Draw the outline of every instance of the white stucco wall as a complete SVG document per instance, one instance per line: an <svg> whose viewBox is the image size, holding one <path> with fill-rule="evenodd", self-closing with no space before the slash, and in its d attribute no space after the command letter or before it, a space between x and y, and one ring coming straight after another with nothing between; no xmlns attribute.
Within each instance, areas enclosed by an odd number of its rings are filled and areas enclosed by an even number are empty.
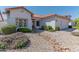
<svg viewBox="0 0 79 59"><path fill-rule="evenodd" d="M59 27L61 28L59 29L63 29L68 28L69 21L65 19L58 18L54 18L56 19L56 26Z"/></svg>
<svg viewBox="0 0 79 59"><path fill-rule="evenodd" d="M40 26L46 25L49 26L53 26L51 27L55 29L55 20L52 16L51 18L44 19L39 22L41 23Z"/></svg>
<svg viewBox="0 0 79 59"><path fill-rule="evenodd" d="M7 20L8 24L16 24L16 18L25 19L27 19L27 27L31 29L32 29L32 21L31 14L25 10L23 9L14 9L16 10L11 10L10 13L10 15Z"/></svg>
<svg viewBox="0 0 79 59"><path fill-rule="evenodd" d="M75 22L69 22L69 26L75 26Z"/></svg>
<svg viewBox="0 0 79 59"><path fill-rule="evenodd" d="M5 23L7 20L7 14L5 13L6 14L2 14L4 21Z"/></svg>
<svg viewBox="0 0 79 59"><path fill-rule="evenodd" d="M68 28L69 21L65 19L55 17L51 17L49 18L41 19L40 22L40 26L38 26L40 27L36 26L37 28L41 28L41 26L45 25L49 26L53 26L51 27L55 29L55 27L60 27L60 29L63 29Z"/></svg>

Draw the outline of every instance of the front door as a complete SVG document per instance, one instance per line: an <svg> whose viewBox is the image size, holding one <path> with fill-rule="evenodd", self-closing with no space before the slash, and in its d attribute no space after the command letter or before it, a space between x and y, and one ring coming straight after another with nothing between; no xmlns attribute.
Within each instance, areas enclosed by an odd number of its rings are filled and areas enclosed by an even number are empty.
<svg viewBox="0 0 79 59"><path fill-rule="evenodd" d="M40 21L36 21L36 28L39 29L40 27Z"/></svg>

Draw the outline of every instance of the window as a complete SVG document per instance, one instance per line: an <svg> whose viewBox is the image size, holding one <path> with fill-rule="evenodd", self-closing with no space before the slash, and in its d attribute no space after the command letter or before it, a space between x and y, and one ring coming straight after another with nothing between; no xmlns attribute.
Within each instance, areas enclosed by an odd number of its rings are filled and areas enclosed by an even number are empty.
<svg viewBox="0 0 79 59"><path fill-rule="evenodd" d="M19 27L22 27L23 26L23 22L20 18L19 20Z"/></svg>
<svg viewBox="0 0 79 59"><path fill-rule="evenodd" d="M40 26L40 22L38 20L36 23L37 26Z"/></svg>
<svg viewBox="0 0 79 59"><path fill-rule="evenodd" d="M24 19L24 28L26 25L26 19Z"/></svg>
<svg viewBox="0 0 79 59"><path fill-rule="evenodd" d="M19 26L19 21L17 17L16 22L16 26Z"/></svg>
<svg viewBox="0 0 79 59"><path fill-rule="evenodd" d="M28 26L26 24L26 20L28 19L16 19L16 25L19 27L23 27Z"/></svg>

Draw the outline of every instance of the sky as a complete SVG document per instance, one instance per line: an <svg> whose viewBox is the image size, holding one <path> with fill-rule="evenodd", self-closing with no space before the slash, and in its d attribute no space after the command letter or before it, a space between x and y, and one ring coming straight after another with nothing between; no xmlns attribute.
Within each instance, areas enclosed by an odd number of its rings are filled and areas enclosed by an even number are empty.
<svg viewBox="0 0 79 59"><path fill-rule="evenodd" d="M53 14L66 15L70 15L72 20L73 19L74 19L79 17L79 6L26 6L26 8L35 14L40 14L44 15L49 14ZM9 8L14 7L16 6L0 6L0 8L3 12L4 8Z"/></svg>
<svg viewBox="0 0 79 59"><path fill-rule="evenodd" d="M33 6L35 7L31 6L26 8L30 9L29 10L36 14L53 14L66 15L70 15L72 19L78 18L79 16L79 6L41 6L37 7L39 6Z"/></svg>

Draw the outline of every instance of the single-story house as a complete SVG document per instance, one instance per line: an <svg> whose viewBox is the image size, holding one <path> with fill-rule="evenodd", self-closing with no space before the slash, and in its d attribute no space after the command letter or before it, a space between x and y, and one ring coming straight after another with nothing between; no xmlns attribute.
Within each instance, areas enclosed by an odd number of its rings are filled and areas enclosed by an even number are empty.
<svg viewBox="0 0 79 59"><path fill-rule="evenodd" d="M27 9L23 7L16 7L14 8L8 8L4 9L6 10L6 22L9 24L14 24L18 27L16 28L23 27L28 27L29 29L36 28L34 29L39 29L40 28L44 25L53 26L51 27L55 29L55 27L60 27L60 29L63 29L68 28L68 25L70 21L70 16L63 16L55 14L42 15L38 15L34 14L30 11ZM5 13L4 12L4 14L5 14ZM4 20L5 22L5 19Z"/></svg>
<svg viewBox="0 0 79 59"><path fill-rule="evenodd" d="M63 16L54 14L44 15L35 15L35 13L32 17L32 19L34 23L35 28L40 28L44 25L51 26L53 26L51 27L55 29L55 27L60 27L58 28L63 29L68 28L68 27L70 20L70 16Z"/></svg>

